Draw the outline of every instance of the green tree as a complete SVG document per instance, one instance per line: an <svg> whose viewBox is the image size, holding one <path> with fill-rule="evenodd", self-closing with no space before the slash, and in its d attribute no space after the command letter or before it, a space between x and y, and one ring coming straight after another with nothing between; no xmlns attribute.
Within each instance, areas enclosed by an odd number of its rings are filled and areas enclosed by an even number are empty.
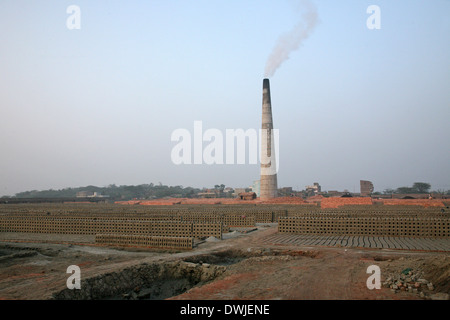
<svg viewBox="0 0 450 320"><path fill-rule="evenodd" d="M396 189L396 193L403 194L412 194L417 192L416 189L415 189L411 187L400 187Z"/></svg>
<svg viewBox="0 0 450 320"><path fill-rule="evenodd" d="M415 182L412 188L418 193L429 193L431 186L429 183L419 182Z"/></svg>

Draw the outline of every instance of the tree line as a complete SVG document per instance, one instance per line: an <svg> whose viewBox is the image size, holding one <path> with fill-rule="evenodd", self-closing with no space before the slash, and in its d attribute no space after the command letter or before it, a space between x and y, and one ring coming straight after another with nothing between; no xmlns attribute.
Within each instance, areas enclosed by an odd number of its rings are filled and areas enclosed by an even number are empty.
<svg viewBox="0 0 450 320"><path fill-rule="evenodd" d="M384 190L383 194L426 194L431 193L450 194L450 190L444 191L446 190L441 190L431 191L431 184L423 182L416 182L410 187L405 186L403 187L398 187L397 189L393 189L389 188ZM378 192L379 195L381 193Z"/></svg>
<svg viewBox="0 0 450 320"><path fill-rule="evenodd" d="M74 188L66 188L58 190L43 190L41 191L35 190L16 193L14 197L19 198L69 198L76 197L78 192L97 192L97 194L107 196L112 200L152 199L171 197L190 198L195 196L201 189L191 187L175 186L168 186L160 183L157 185L150 183L151 184L131 185L125 185L117 186L114 184L104 187L90 186Z"/></svg>

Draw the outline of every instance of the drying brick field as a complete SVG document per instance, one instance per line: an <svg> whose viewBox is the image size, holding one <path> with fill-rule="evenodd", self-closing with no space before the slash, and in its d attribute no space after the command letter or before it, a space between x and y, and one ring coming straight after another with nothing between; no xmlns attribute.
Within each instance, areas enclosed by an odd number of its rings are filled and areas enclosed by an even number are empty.
<svg viewBox="0 0 450 320"><path fill-rule="evenodd" d="M258 299L277 300L358 299L385 300L448 299L450 291L450 211L447 203L430 200L412 201L395 200L375 203L369 198L344 199L338 198L309 203L300 199L287 198L265 203L258 201L219 203L217 199L205 201L172 200L114 203L68 203L0 204L0 299L13 300L79 299L158 300L211 300ZM368 266L380 267L382 287L378 289L367 288ZM81 271L81 289L67 288L68 266L77 266Z"/></svg>

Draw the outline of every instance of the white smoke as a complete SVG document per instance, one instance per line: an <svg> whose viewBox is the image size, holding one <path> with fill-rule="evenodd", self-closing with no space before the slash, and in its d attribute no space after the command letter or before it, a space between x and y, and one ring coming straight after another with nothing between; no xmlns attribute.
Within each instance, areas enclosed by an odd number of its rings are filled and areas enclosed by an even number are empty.
<svg viewBox="0 0 450 320"><path fill-rule="evenodd" d="M267 61L265 69L265 78L272 77L284 61L288 60L291 53L299 48L304 40L313 32L318 22L318 17L317 10L311 2L305 0L300 2L303 13L300 20L291 31L281 36L278 40L274 48Z"/></svg>

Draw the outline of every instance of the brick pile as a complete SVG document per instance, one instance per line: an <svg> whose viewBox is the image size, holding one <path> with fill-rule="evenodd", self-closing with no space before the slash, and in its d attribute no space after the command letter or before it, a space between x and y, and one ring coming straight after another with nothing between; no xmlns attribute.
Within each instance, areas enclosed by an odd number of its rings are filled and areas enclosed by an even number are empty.
<svg viewBox="0 0 450 320"><path fill-rule="evenodd" d="M442 200L436 199L383 199L382 201L384 205L399 206L399 205L403 206L407 205L412 206L412 205L426 207L445 207L445 206Z"/></svg>
<svg viewBox="0 0 450 320"><path fill-rule="evenodd" d="M214 237L218 239L222 239L222 235L224 228L222 223L193 223L192 226L192 236L196 238L204 238L213 236Z"/></svg>
<svg viewBox="0 0 450 320"><path fill-rule="evenodd" d="M321 208L336 208L347 205L372 205L372 199L369 197L330 197L328 198L323 198L321 201Z"/></svg>
<svg viewBox="0 0 450 320"><path fill-rule="evenodd" d="M325 214L318 214L307 214L300 216L280 218L278 228L279 233L298 234L325 235L354 236L382 236L405 237L438 238L450 238L450 218L439 216L435 217L428 215L423 217L413 216L390 216L382 215L378 216L343 213Z"/></svg>
<svg viewBox="0 0 450 320"><path fill-rule="evenodd" d="M229 227L246 227L255 226L256 220L255 216L247 215L224 215L223 220L224 224Z"/></svg>
<svg viewBox="0 0 450 320"><path fill-rule="evenodd" d="M276 198L275 198L263 201L260 203L267 204L298 204L300 205L305 204L309 204L305 200L299 197L278 197Z"/></svg>
<svg viewBox="0 0 450 320"><path fill-rule="evenodd" d="M95 242L98 244L114 246L142 247L154 248L175 249L188 250L193 249L194 243L194 239L191 237L170 237L160 236L138 235L110 234L96 234L95 238Z"/></svg>
<svg viewBox="0 0 450 320"><path fill-rule="evenodd" d="M68 217L60 218L56 218L43 216L39 217L27 216L0 216L0 232L46 233L63 234L79 234L83 235L108 234L137 235L162 236L173 237L206 237L213 236L222 239L222 223L203 223L199 224L191 222L173 221L157 221L140 219L132 220L120 219L80 218L72 218Z"/></svg>

